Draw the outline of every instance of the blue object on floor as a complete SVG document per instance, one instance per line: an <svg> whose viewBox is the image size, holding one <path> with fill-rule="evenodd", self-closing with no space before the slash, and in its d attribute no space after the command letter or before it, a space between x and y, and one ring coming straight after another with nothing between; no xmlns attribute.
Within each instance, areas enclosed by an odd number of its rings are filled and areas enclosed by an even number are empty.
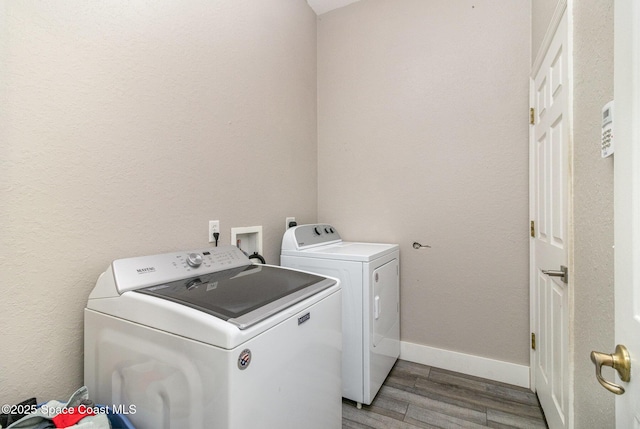
<svg viewBox="0 0 640 429"><path fill-rule="evenodd" d="M107 417L111 423L112 429L135 429L135 428L126 416L122 414L116 414L112 413L110 407L105 407L101 405L95 405L100 408L104 408L103 407L107 409Z"/></svg>

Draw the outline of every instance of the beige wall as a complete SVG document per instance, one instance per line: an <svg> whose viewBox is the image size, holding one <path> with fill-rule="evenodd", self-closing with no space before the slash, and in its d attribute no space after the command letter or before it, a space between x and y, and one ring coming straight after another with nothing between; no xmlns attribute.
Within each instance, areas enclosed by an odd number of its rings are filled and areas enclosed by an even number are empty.
<svg viewBox="0 0 640 429"><path fill-rule="evenodd" d="M63 399L82 384L82 310L98 276L114 258L207 246L207 220L220 219L223 243L229 243L231 226L263 225L266 262L277 263L285 217L295 215L301 223L316 221L316 17L304 0L154 2L86 2L78 0L1 2L0 7L0 274L0 399L8 404L36 394L39 399Z"/></svg>
<svg viewBox="0 0 640 429"><path fill-rule="evenodd" d="M368 0L320 16L318 20L318 57L319 221L332 222L347 240L398 242L401 247L401 336L404 341L520 364L529 365L528 242L528 78L530 67L530 4L508 0L486 0L466 2L407 0ZM412 241L433 245L432 249L414 251Z"/></svg>
<svg viewBox="0 0 640 429"><path fill-rule="evenodd" d="M574 176L574 257L575 287L573 292L574 302L574 350L575 428L593 427L601 428L614 427L614 396L596 383L594 367L589 358L590 350L596 350L612 353L615 347L614 336L614 289L613 168L615 155L603 160L600 155L601 111L602 106L613 99L613 0L586 0L573 2L574 16ZM607 367L605 376L610 380L614 379L613 371Z"/></svg>

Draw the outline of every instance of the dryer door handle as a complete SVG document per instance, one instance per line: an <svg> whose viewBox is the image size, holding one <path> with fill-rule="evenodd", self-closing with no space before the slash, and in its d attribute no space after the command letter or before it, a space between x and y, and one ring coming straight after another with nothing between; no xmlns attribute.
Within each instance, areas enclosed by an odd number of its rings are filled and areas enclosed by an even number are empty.
<svg viewBox="0 0 640 429"><path fill-rule="evenodd" d="M379 319L380 313L380 298L379 296L375 296L374 301L374 316L375 320Z"/></svg>

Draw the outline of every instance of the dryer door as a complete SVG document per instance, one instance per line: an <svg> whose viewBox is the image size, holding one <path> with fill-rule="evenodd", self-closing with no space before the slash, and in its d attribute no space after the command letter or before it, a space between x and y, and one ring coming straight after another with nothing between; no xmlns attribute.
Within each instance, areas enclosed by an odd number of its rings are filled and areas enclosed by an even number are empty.
<svg viewBox="0 0 640 429"><path fill-rule="evenodd" d="M398 271L399 267L397 259L393 259L373 271L372 275L373 293L372 301L373 348L383 348L374 352L376 353L393 356L399 346L399 275ZM389 348L388 353L383 350Z"/></svg>
<svg viewBox="0 0 640 429"><path fill-rule="evenodd" d="M370 339L368 343L368 354L365 348L365 374L369 375L365 378L364 403L370 404L399 356L400 348L399 333L399 265L398 258L394 258L370 271L369 281L372 286L369 290L372 294L369 298L369 311L368 318L370 326Z"/></svg>

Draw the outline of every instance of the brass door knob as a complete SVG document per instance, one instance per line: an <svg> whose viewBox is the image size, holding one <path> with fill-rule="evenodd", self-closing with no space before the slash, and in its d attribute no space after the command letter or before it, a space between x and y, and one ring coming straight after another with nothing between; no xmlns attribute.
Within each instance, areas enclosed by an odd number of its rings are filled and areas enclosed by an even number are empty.
<svg viewBox="0 0 640 429"><path fill-rule="evenodd" d="M601 370L602 366L609 366L614 368L618 373L622 381L627 382L630 380L630 371L631 361L628 351L624 345L617 345L614 354L609 354L593 351L591 353L591 359L596 367L596 378L603 387L615 394L619 395L624 394L625 390L623 387L606 380L602 377Z"/></svg>

